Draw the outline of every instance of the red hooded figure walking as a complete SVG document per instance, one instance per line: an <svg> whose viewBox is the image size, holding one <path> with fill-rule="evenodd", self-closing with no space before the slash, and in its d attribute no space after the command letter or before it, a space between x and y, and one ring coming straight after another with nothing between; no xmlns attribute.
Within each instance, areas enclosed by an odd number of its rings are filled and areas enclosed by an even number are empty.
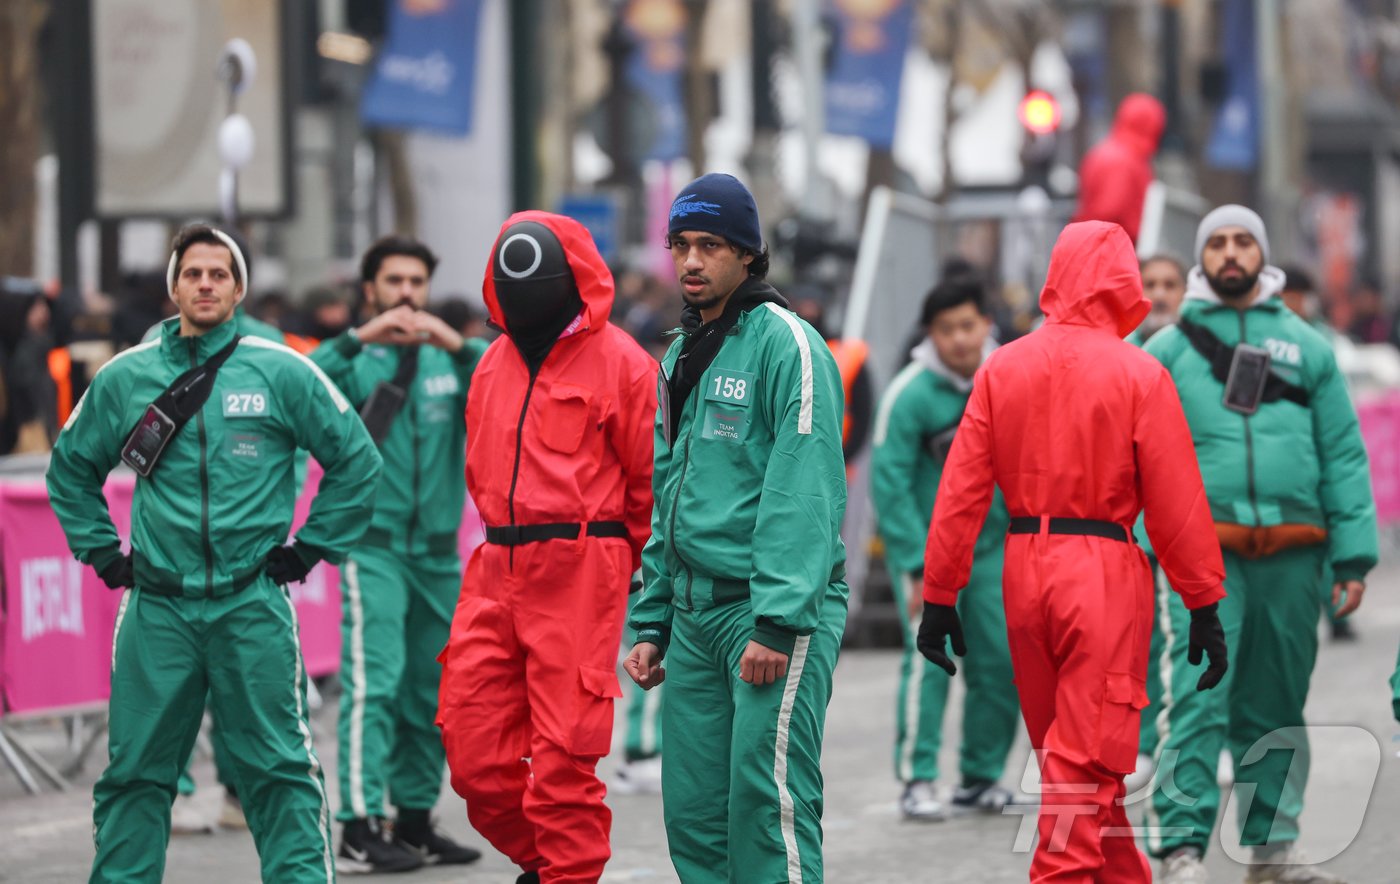
<svg viewBox="0 0 1400 884"><path fill-rule="evenodd" d="M1024 719L1040 761L1043 788L1037 851L1030 870L1033 882L1149 882L1152 876L1121 805L1123 778L1135 765L1153 606L1151 576L1146 556L1130 539L1140 510L1163 569L1191 612L1191 663L1210 657L1197 689L1213 687L1226 670L1225 644L1215 605L1224 596L1222 559L1187 424L1171 378L1157 360L1122 340L1149 313L1131 241L1116 223L1086 222L1067 226L1054 248L1040 305L1047 318L1042 328L995 351L979 370L940 482L926 553L920 651L952 673L945 640L961 655L964 645L954 603L969 575L975 542L997 485L1012 517L1005 552L1004 595L1010 651Z"/></svg>
<svg viewBox="0 0 1400 884"><path fill-rule="evenodd" d="M1155 97L1142 93L1133 93L1124 98L1118 108L1110 134L1085 154L1079 169L1080 193L1074 221L1100 220L1117 223L1123 227L1133 242L1137 242L1147 189L1153 180L1152 160L1165 127L1166 114L1162 105Z"/></svg>
<svg viewBox="0 0 1400 884"><path fill-rule="evenodd" d="M521 882L597 882L609 857L610 814L595 767L610 748L615 698L622 696L615 669L630 580L650 532L653 421L656 411L656 363L630 337L607 321L614 299L613 279L586 230L571 218L531 210L510 216L501 229L485 273L484 295L492 321L506 332L481 357L467 400L466 482L486 526L486 541L469 560L443 663L438 716L455 791L465 799L471 825L522 869Z"/></svg>

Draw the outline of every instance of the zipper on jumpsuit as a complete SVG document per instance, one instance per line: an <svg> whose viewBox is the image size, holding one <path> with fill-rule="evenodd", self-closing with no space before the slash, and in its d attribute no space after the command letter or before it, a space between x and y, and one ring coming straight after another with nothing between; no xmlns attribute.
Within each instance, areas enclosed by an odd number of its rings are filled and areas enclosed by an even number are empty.
<svg viewBox="0 0 1400 884"><path fill-rule="evenodd" d="M1244 428L1246 455L1246 465L1247 491L1256 526L1260 524L1261 520L1258 508L1252 440L1252 431L1249 415L1241 415L1244 422ZM1246 311L1238 311L1239 325L1239 343L1246 343Z"/></svg>
<svg viewBox="0 0 1400 884"><path fill-rule="evenodd" d="M691 440L691 436L687 434L685 447L683 455L682 466L675 493L672 499L671 512L668 528L668 546L686 571L686 589L685 589L687 608L693 610L693 571L689 565L680 555L675 543L675 524L679 500L688 466L688 462Z"/></svg>
<svg viewBox="0 0 1400 884"><path fill-rule="evenodd" d="M201 495L201 539L205 565L206 598L213 598L213 574L212 551L209 530L209 481L208 476L206 427L202 407L196 416L199 442ZM196 340L192 337L188 342L191 369L196 366Z"/></svg>
<svg viewBox="0 0 1400 884"><path fill-rule="evenodd" d="M539 367L529 367L529 382L523 402L517 427L517 435L511 484L508 499L508 513L511 526L516 524L514 512L514 496L518 480L523 440L523 429L534 386L538 375ZM508 555L509 567L513 570L514 546L510 546Z"/></svg>

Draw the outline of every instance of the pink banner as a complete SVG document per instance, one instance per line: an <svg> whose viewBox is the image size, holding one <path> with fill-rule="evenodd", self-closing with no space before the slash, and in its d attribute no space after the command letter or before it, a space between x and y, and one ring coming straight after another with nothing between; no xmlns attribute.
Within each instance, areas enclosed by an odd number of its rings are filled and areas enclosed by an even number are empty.
<svg viewBox="0 0 1400 884"><path fill-rule="evenodd" d="M1393 391L1357 402L1357 410L1361 429L1369 455L1373 489L1379 523L1384 526L1400 521L1400 391Z"/></svg>

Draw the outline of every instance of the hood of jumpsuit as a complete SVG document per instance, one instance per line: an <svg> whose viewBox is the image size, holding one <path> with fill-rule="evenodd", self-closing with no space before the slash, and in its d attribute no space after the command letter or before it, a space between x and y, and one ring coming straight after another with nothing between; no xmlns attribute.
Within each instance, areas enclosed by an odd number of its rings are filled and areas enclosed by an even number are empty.
<svg viewBox="0 0 1400 884"><path fill-rule="evenodd" d="M510 227L518 222L532 221L548 227L560 241L573 274L583 306L578 322L572 323L564 329L561 337L582 333L601 327L609 318L615 295L613 277L586 228L573 218L535 210L514 213L502 225L489 253L494 256L503 234ZM483 278L483 296L492 324L509 335L493 277L492 262L488 259Z"/></svg>
<svg viewBox="0 0 1400 884"><path fill-rule="evenodd" d="M1088 326L1103 329L1123 338L1133 331L1151 311L1151 303L1143 294L1140 270L1133 244L1121 226L1109 222L1085 221L1068 225L1061 233L1053 249L1045 284L1038 302L1049 323Z"/></svg>
<svg viewBox="0 0 1400 884"><path fill-rule="evenodd" d="M1144 159L1150 159L1155 154L1166 125L1166 112L1160 101L1145 93L1135 93L1126 97L1119 106L1111 130L1111 135Z"/></svg>

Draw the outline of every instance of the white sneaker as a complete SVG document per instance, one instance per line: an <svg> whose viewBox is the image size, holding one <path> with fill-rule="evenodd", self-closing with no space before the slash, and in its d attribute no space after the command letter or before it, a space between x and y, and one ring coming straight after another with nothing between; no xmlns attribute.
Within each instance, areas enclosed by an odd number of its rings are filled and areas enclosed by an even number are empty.
<svg viewBox="0 0 1400 884"><path fill-rule="evenodd" d="M1181 849L1167 856L1162 862L1162 874L1157 878L1158 884L1206 884L1208 877L1201 857L1189 849Z"/></svg>
<svg viewBox="0 0 1400 884"><path fill-rule="evenodd" d="M660 756L622 763L613 774L610 786L613 792L619 794L661 794L661 784L662 760Z"/></svg>
<svg viewBox="0 0 1400 884"><path fill-rule="evenodd" d="M1132 796L1144 789L1150 782L1155 771L1155 764L1151 755L1139 753L1134 771L1124 778L1126 795Z"/></svg>
<svg viewBox="0 0 1400 884"><path fill-rule="evenodd" d="M179 794L174 801L171 810L171 834L211 834L215 832L215 822L205 814L193 795Z"/></svg>
<svg viewBox="0 0 1400 884"><path fill-rule="evenodd" d="M1246 875L1245 884L1345 884L1344 879L1311 866L1305 853L1292 843L1285 848L1264 856L1270 861L1259 862L1261 855L1257 847L1254 854L1255 860Z"/></svg>
<svg viewBox="0 0 1400 884"><path fill-rule="evenodd" d="M947 818L947 811L939 800L931 782L922 780L910 782L906 785L900 800L900 808L903 819L922 822L939 822Z"/></svg>

